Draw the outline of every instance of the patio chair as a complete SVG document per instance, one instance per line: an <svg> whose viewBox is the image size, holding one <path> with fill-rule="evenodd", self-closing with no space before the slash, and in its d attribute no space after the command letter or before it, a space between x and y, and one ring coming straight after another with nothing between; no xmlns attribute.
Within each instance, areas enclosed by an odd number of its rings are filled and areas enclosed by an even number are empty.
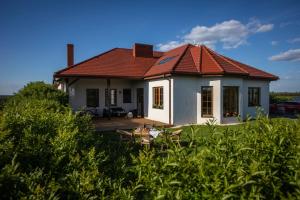
<svg viewBox="0 0 300 200"><path fill-rule="evenodd" d="M135 136L139 136L140 137L149 135L149 130L151 129L145 128L140 127L138 128L133 131L133 135Z"/></svg>
<svg viewBox="0 0 300 200"><path fill-rule="evenodd" d="M120 141L126 141L133 142L134 140L134 138L133 133L123 130L116 130L116 132L120 134Z"/></svg>

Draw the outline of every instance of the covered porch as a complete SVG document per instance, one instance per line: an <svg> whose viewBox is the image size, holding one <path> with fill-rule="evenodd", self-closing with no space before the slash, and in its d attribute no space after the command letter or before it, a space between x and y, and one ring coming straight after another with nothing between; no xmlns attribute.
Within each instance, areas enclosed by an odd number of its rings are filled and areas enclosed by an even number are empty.
<svg viewBox="0 0 300 200"><path fill-rule="evenodd" d="M61 89L67 92L69 96L69 102L74 111L87 110L92 109L96 111L97 116L102 117L108 117L103 114L108 110L118 108L122 108L126 113L131 112L136 113L135 116L142 117L147 116L147 101L148 97L147 93L148 91L143 88L145 88L144 81L139 79L111 78L105 78L73 77L61 79Z"/></svg>
<svg viewBox="0 0 300 200"><path fill-rule="evenodd" d="M113 131L119 129L123 129L127 130L128 129L132 129L146 125L156 126L160 127L161 126L168 126L168 124L144 118L126 118L114 117L109 120L109 119L100 117L102 118L97 118L93 120L93 122L95 126L96 131Z"/></svg>

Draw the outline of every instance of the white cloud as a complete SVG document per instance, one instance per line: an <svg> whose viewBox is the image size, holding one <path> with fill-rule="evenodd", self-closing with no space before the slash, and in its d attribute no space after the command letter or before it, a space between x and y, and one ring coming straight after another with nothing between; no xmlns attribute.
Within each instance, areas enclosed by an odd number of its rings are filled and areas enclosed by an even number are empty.
<svg viewBox="0 0 300 200"><path fill-rule="evenodd" d="M277 44L280 42L276 41L271 41L270 45L271 44L273 46L279 45Z"/></svg>
<svg viewBox="0 0 300 200"><path fill-rule="evenodd" d="M258 19L252 18L246 25L249 31L253 33L259 33L271 31L274 27L274 25L272 24L262 24Z"/></svg>
<svg viewBox="0 0 300 200"><path fill-rule="evenodd" d="M274 25L272 24L265 24L267 25L262 25L258 28L256 32L267 32L273 29L274 27Z"/></svg>
<svg viewBox="0 0 300 200"><path fill-rule="evenodd" d="M159 44L157 45L159 49L159 50L164 51L165 51L175 48L184 44L185 43L181 43L177 41L170 41L170 42L163 44Z"/></svg>
<svg viewBox="0 0 300 200"><path fill-rule="evenodd" d="M226 48L235 48L244 43L246 38L248 34L247 28L241 23L239 21L233 20L229 20L215 25L210 27L202 26L197 26L195 27L186 35L182 38L187 42L192 43L198 43L205 44L214 45L219 42L223 43L223 47Z"/></svg>
<svg viewBox="0 0 300 200"><path fill-rule="evenodd" d="M170 49L181 45L186 43L199 44L204 44L212 48L214 48L217 43L222 44L224 49L236 48L243 44L247 44L247 39L249 35L258 33L265 32L272 30L274 26L273 24L262 24L259 20L255 19L251 19L248 24L244 24L237 20L230 20L219 23L209 27L207 26L196 26L191 29L188 33L183 36L177 41L173 41L163 44L159 44L157 45L160 50L165 51Z"/></svg>
<svg viewBox="0 0 300 200"><path fill-rule="evenodd" d="M300 60L300 49L292 49L290 50L289 50L285 52L280 53L280 54L269 57L269 60L274 61L296 61Z"/></svg>
<svg viewBox="0 0 300 200"><path fill-rule="evenodd" d="M295 43L300 42L300 37L296 38L294 38L290 40L287 41L290 43Z"/></svg>

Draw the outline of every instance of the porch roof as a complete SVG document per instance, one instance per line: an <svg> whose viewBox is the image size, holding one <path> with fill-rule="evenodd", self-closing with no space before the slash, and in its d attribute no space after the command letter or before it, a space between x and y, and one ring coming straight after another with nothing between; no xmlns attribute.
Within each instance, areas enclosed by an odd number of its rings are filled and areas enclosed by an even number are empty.
<svg viewBox="0 0 300 200"><path fill-rule="evenodd" d="M139 79L143 79L144 75L148 69L152 66L161 54L160 52L154 52L154 57L134 57L133 54L132 49L119 48L115 48L111 50L69 67L59 71L55 73L54 77L85 77L122 78Z"/></svg>

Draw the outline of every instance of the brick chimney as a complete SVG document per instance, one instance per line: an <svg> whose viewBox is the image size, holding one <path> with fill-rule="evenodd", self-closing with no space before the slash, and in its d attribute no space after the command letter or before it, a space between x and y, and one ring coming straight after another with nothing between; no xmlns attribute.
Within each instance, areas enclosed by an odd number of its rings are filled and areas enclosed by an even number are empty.
<svg viewBox="0 0 300 200"><path fill-rule="evenodd" d="M74 45L72 44L67 44L67 67L71 67L70 66L74 65Z"/></svg>
<svg viewBox="0 0 300 200"><path fill-rule="evenodd" d="M133 56L136 57L153 57L153 45L143 44L135 43L133 46Z"/></svg>

